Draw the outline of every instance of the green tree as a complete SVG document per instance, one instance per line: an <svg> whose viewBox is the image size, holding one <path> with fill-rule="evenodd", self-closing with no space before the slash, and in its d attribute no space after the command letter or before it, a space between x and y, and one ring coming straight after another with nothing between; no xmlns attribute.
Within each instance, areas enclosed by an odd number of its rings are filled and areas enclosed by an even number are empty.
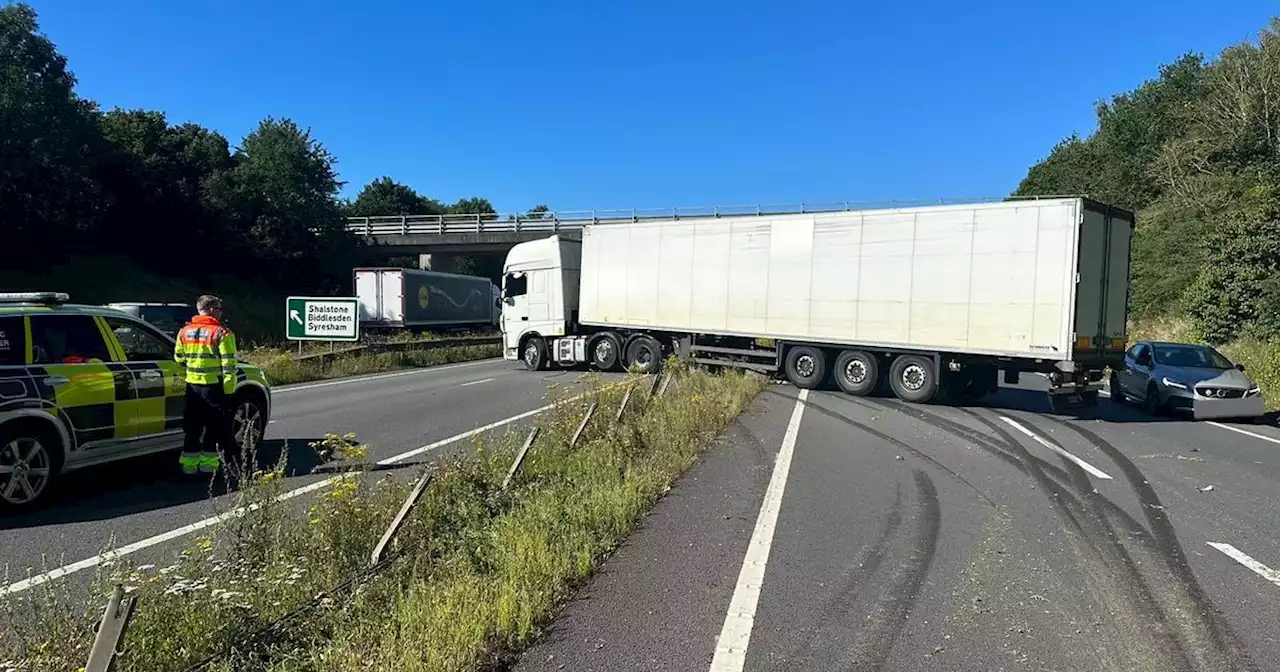
<svg viewBox="0 0 1280 672"><path fill-rule="evenodd" d="M448 207L449 214L488 214L497 212L487 198L479 197L472 197L460 199Z"/></svg>
<svg viewBox="0 0 1280 672"><path fill-rule="evenodd" d="M101 223L101 245L104 250L126 254L135 249L139 240L163 240L174 249L205 249L217 254L225 251L237 233L228 227L226 217L209 202L206 192L209 185L230 171L234 165L227 140L219 134L193 124L169 126L162 112L116 109L102 116L101 123L102 133L109 146L108 157L101 172L104 185L112 198ZM147 255L140 259L144 266L161 271L180 273L189 263L186 255Z"/></svg>
<svg viewBox="0 0 1280 672"><path fill-rule="evenodd" d="M348 216L366 217L396 215L434 215L443 214L447 209L438 201L425 197L406 185L394 181L387 175L365 185L347 209Z"/></svg>
<svg viewBox="0 0 1280 672"><path fill-rule="evenodd" d="M268 276L281 283L292 285L325 275L333 277L349 273L355 242L345 229L345 222L337 196L342 183L337 178L334 158L310 133L291 120L276 120L268 118L244 139L234 155L235 167L213 185L215 205L228 211L244 245L238 253L255 257ZM211 259L200 263L217 264L219 260Z"/></svg>
<svg viewBox="0 0 1280 672"><path fill-rule="evenodd" d="M101 205L102 191L94 176L102 143L95 123L96 105L74 94L75 78L49 38L40 33L35 11L28 5L19 3L0 6L0 234L9 249L22 250L22 254L6 255L6 264L44 266L58 257L57 253L73 252L75 241L92 228Z"/></svg>

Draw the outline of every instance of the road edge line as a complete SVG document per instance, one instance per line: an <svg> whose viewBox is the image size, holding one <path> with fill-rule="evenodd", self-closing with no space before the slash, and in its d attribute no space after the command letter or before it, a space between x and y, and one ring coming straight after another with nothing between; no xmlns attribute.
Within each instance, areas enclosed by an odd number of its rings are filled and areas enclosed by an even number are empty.
<svg viewBox="0 0 1280 672"><path fill-rule="evenodd" d="M808 393L808 389L801 389L787 427L757 519L721 631L717 639L715 652L710 667L711 672L741 672L744 666L765 571L776 527L776 523L786 485Z"/></svg>

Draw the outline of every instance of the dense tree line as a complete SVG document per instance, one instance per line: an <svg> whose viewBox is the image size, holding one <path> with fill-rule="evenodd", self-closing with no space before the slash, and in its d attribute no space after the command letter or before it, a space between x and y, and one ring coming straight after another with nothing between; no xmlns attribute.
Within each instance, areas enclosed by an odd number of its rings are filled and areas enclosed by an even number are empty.
<svg viewBox="0 0 1280 672"><path fill-rule="evenodd" d="M1198 54L1188 54L1160 68L1159 77L1097 106L1097 129L1089 138L1070 137L1055 146L1047 158L1031 168L1015 195L1084 194L1136 211L1139 221L1135 243L1131 310L1136 318L1176 315L1190 317L1210 341L1221 342L1243 335L1280 336L1280 19L1273 19L1257 40L1229 47L1211 61Z"/></svg>
<svg viewBox="0 0 1280 672"><path fill-rule="evenodd" d="M445 206L385 177L367 185L352 203L341 202L336 160L308 130L287 119L265 119L235 147L220 133L192 123L171 124L160 111L114 109L103 112L95 102L79 96L67 60L39 30L35 11L25 4L0 5L0 238L5 268L39 271L83 253L126 255L151 271L197 278L217 274L261 279L278 288L347 290L360 242L344 230L347 215L494 212L487 198L467 198Z"/></svg>

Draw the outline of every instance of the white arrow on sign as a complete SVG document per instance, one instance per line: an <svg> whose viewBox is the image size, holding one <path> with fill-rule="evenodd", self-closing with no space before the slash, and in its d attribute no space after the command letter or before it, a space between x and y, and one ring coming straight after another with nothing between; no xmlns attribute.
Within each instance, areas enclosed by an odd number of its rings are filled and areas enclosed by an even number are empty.
<svg viewBox="0 0 1280 672"><path fill-rule="evenodd" d="M297 310L290 310L290 319L296 322L301 325L304 324Z"/></svg>

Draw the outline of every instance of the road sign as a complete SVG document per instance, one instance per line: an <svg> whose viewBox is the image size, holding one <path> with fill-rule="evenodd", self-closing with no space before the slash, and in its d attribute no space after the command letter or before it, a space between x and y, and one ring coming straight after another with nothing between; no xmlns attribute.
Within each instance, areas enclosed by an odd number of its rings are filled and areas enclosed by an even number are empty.
<svg viewBox="0 0 1280 672"><path fill-rule="evenodd" d="M288 340L349 341L359 340L359 300L353 297L288 297L286 309L286 336Z"/></svg>

